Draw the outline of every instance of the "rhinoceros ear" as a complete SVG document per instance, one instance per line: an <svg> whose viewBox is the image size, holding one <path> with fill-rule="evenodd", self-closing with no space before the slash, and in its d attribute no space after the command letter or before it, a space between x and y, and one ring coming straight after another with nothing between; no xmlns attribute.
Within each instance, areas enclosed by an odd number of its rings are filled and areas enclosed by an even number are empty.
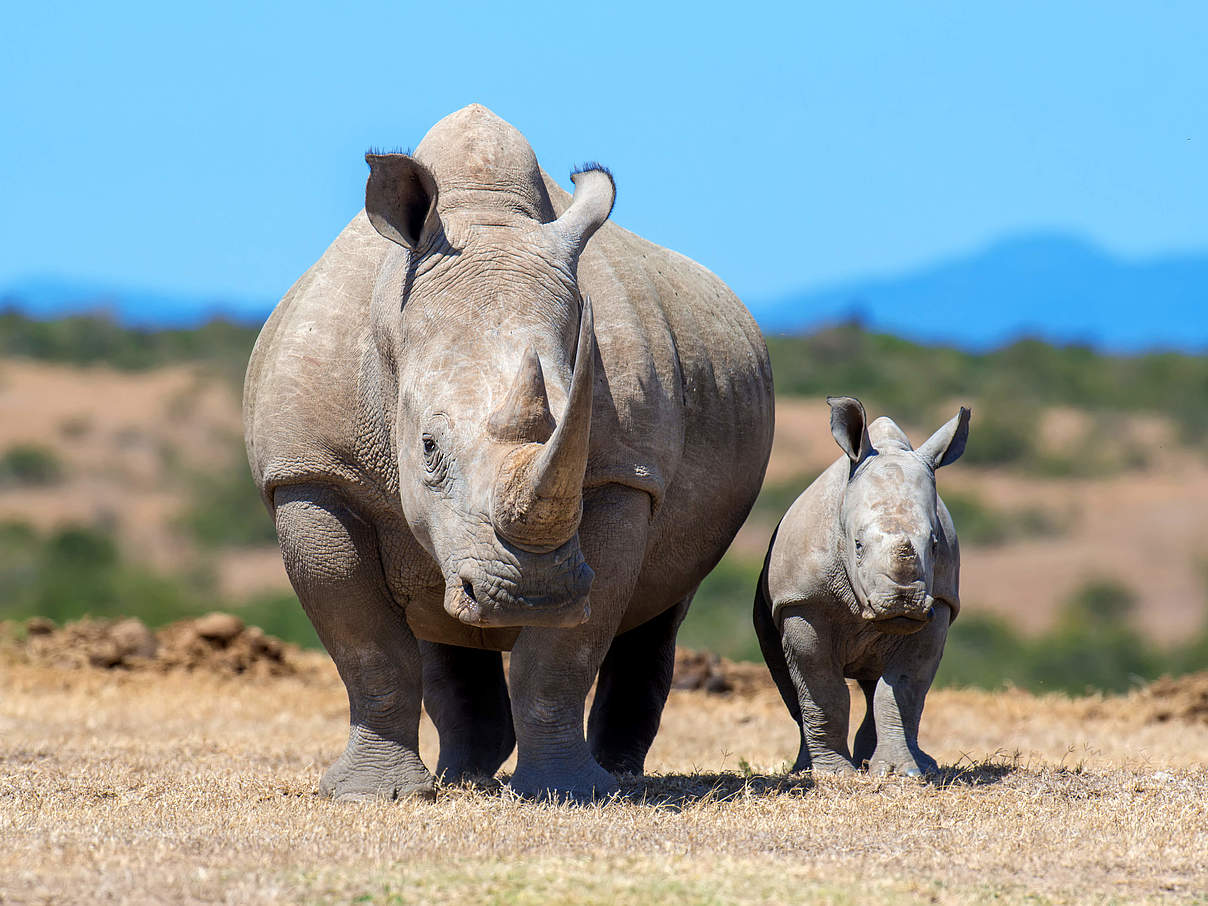
<svg viewBox="0 0 1208 906"><path fill-rule="evenodd" d="M589 239L609 217L615 200L615 185L610 170L594 162L571 174L575 189L571 204L557 220L548 225L548 229L559 237L576 260Z"/></svg>
<svg viewBox="0 0 1208 906"><path fill-rule="evenodd" d="M862 405L857 399L849 397L828 397L827 402L831 409L831 431L837 443L853 463L859 463L871 453L871 444L867 430L866 414Z"/></svg>
<svg viewBox="0 0 1208 906"><path fill-rule="evenodd" d="M368 153L365 158L371 169L366 186L365 210L372 225L382 236L411 250L416 250L425 232L436 225L437 186L429 170L407 154L380 154Z"/></svg>
<svg viewBox="0 0 1208 906"><path fill-rule="evenodd" d="M963 453L967 442L971 412L967 407L960 407L958 414L932 435L916 452L935 469L949 464L957 460Z"/></svg>

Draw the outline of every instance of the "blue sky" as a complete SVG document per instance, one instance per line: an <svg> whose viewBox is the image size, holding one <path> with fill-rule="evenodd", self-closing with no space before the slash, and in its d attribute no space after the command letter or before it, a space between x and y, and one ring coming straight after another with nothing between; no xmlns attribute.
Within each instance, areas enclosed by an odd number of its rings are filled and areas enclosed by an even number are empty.
<svg viewBox="0 0 1208 906"><path fill-rule="evenodd" d="M22 3L7 7L0 42L0 285L46 275L166 292L274 300L313 261L361 204L367 146L414 146L437 118L473 100L486 104L525 132L546 169L564 182L572 164L594 158L611 166L618 180L617 222L707 264L747 299L761 300L868 274L888 274L980 248L1001 237L1039 229L1073 234L1133 260L1208 247L1208 3L1009 2L689 4L341 3Z"/></svg>

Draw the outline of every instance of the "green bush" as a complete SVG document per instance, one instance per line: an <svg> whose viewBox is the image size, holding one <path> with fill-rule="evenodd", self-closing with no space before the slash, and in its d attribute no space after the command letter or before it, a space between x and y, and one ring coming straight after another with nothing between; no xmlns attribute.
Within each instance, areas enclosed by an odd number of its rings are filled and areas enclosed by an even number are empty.
<svg viewBox="0 0 1208 906"><path fill-rule="evenodd" d="M241 381L259 328L219 319L191 328L140 329L122 326L106 313L73 315L50 320L37 320L8 307L0 312L0 356L17 356L82 365L102 363L124 370L142 370L185 361L207 363L232 380Z"/></svg>
<svg viewBox="0 0 1208 906"><path fill-rule="evenodd" d="M743 559L732 552L726 555L700 586L678 636L678 643L686 647L705 649L736 660L759 660L761 655L752 624L752 610L757 581L762 567L762 560Z"/></svg>
<svg viewBox="0 0 1208 906"><path fill-rule="evenodd" d="M192 476L192 485L188 507L182 517L182 523L200 545L207 548L237 547L275 544L277 540L274 523L261 500L244 458L240 455L221 470Z"/></svg>
<svg viewBox="0 0 1208 906"><path fill-rule="evenodd" d="M1057 346L1035 340L1022 340L988 353L971 353L947 347L918 344L890 335L871 332L856 324L844 324L801 335L774 335L767 337L778 395L851 395L859 397L872 415L886 414L906 424L937 425L953 413L944 410L954 399L974 405L973 433L964 460L989 465L1020 465L1040 471L1081 470L1083 462L1066 457L1063 462L1042 462L1034 441L1039 416L1046 406L1067 406L1098 413L1158 412L1172 419L1188 442L1208 440L1208 357L1178 353L1156 353L1130 356L1100 354L1085 346ZM1128 463L1099 464L1120 468Z"/></svg>
<svg viewBox="0 0 1208 906"><path fill-rule="evenodd" d="M1081 694L1088 691L1123 692L1166 673L1182 673L1208 668L1208 634L1170 650L1162 650L1140 636L1127 622L1135 601L1131 592L1113 582L1091 582L1081 588L1067 603L1053 631L1035 638L1023 637L1000 618L978 615L962 615L952 626L936 682L941 685L996 688L1009 684L1033 691Z"/></svg>
<svg viewBox="0 0 1208 906"><path fill-rule="evenodd" d="M64 472L62 462L53 450L40 444L20 444L10 447L0 458L0 485L37 486L53 485L63 479Z"/></svg>
<svg viewBox="0 0 1208 906"><path fill-rule="evenodd" d="M174 577L123 561L112 538L95 528L80 526L64 527L43 538L22 523L7 523L0 527L0 586L7 590L0 604L0 618L17 619L38 615L61 621L87 615L98 617L136 616L154 625L203 611L205 603L196 590Z"/></svg>
<svg viewBox="0 0 1208 906"><path fill-rule="evenodd" d="M286 640L314 648L319 642L293 593L262 595L246 600L225 599L216 594L212 577L204 570L179 575L160 572L124 559L110 534L89 526L69 526L42 536L26 523L0 522L0 608L0 620L23 620L33 616L47 616L60 623L88 616L99 618L136 617L153 627L216 610L228 610Z"/></svg>

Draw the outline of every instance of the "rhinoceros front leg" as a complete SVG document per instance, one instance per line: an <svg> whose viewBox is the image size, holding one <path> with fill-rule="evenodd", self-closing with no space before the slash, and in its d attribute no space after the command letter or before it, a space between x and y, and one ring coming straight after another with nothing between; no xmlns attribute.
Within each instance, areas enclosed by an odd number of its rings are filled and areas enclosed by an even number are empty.
<svg viewBox="0 0 1208 906"><path fill-rule="evenodd" d="M386 587L374 530L348 507L341 496L326 488L294 486L277 489L275 496L277 529L286 568L298 597L346 685L350 710L350 730L346 749L320 780L320 794L338 799L434 797L434 780L417 753L421 695L421 661L417 642Z"/></svg>
<svg viewBox="0 0 1208 906"><path fill-rule="evenodd" d="M629 603L644 556L650 508L646 493L609 485L586 494L580 536L585 558L596 574L590 595L591 616L582 626L568 629L524 628L512 649L509 678L518 753L517 767L509 785L523 796L542 797L552 794L584 799L617 791L616 779L597 762L584 736L584 710L587 695Z"/></svg>
<svg viewBox="0 0 1208 906"><path fill-rule="evenodd" d="M937 762L919 747L918 734L925 698L939 665L950 621L950 610L946 604L936 603L934 615L930 623L916 634L902 638L887 660L883 676L877 683L872 704L876 727L876 747L869 762L870 774L896 773L913 776L937 773Z"/></svg>
<svg viewBox="0 0 1208 906"><path fill-rule="evenodd" d="M437 773L445 781L493 777L515 746L511 707L500 653L421 641L424 682L424 704L439 733L440 749Z"/></svg>
<svg viewBox="0 0 1208 906"><path fill-rule="evenodd" d="M588 723L588 740L590 749L599 763L609 772L639 774L643 772L645 758L657 733L673 678L676 634L691 601L690 595L673 607L643 624L616 637L611 644L600 670Z"/></svg>
<svg viewBox="0 0 1208 906"><path fill-rule="evenodd" d="M800 616L785 616L782 625L782 640L791 679L797 690L800 709L802 743L794 770L810 770L814 773L851 773L855 770L848 748L847 740L850 716L850 697L842 669L836 658L829 624L823 619L811 622Z"/></svg>

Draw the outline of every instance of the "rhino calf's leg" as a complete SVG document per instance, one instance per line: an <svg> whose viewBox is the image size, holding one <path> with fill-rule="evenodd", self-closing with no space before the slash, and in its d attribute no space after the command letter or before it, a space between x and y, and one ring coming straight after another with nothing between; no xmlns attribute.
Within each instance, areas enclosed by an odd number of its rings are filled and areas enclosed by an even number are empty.
<svg viewBox="0 0 1208 906"><path fill-rule="evenodd" d="M657 733L673 678L676 634L691 601L692 595L645 623L618 636L612 643L601 667L588 723L588 745L600 765L610 772L638 774L643 773L645 758Z"/></svg>
<svg viewBox="0 0 1208 906"><path fill-rule="evenodd" d="M950 622L950 610L948 605L936 602L932 621L916 634L904 638L887 660L883 676L877 683L873 703L876 726L877 745L869 764L869 772L878 774L893 773L915 776L936 773L939 769L934 759L921 750L918 744L918 732L925 698L939 665Z"/></svg>
<svg viewBox="0 0 1208 906"><path fill-rule="evenodd" d="M350 730L346 750L320 779L320 794L338 799L434 797L434 780L417 753L421 695L421 660L417 642L386 587L373 529L350 509L339 494L324 488L292 485L275 491L277 531L287 572L303 606L347 687L350 711Z"/></svg>
<svg viewBox="0 0 1208 906"><path fill-rule="evenodd" d="M802 735L802 743L794 770L810 770L814 773L852 773L855 769L849 752L847 739L850 719L850 694L840 665L836 659L829 626L824 622L812 623L799 616L786 616L782 624L782 640L790 676L798 694Z"/></svg>
<svg viewBox="0 0 1208 906"><path fill-rule="evenodd" d="M438 731L440 746L437 774L447 781L493 777L515 746L511 707L500 653L421 641L420 646L423 659L424 704Z"/></svg>

